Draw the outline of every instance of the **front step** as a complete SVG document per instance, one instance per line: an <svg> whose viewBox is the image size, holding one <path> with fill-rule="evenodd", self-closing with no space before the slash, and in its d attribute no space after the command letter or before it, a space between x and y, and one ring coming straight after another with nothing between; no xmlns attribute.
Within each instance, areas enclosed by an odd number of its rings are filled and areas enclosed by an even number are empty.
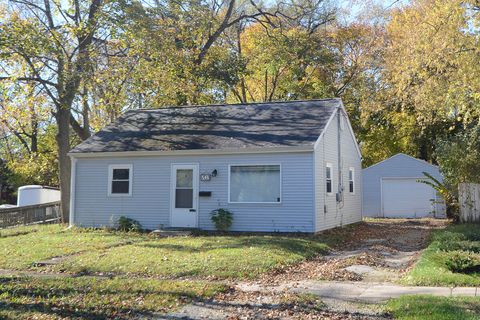
<svg viewBox="0 0 480 320"><path fill-rule="evenodd" d="M156 235L162 237L173 237L190 236L192 233L191 229L171 228L165 228L163 229L158 229L151 232L151 234Z"/></svg>

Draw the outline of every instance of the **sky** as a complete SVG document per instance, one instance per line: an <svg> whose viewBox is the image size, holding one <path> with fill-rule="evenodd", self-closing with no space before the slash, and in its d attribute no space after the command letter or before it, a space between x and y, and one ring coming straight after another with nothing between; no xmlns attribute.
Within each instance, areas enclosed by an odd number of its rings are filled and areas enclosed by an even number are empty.
<svg viewBox="0 0 480 320"><path fill-rule="evenodd" d="M362 12L369 8L376 6L385 10L393 8L397 8L405 5L411 2L410 0L338 0L339 6L343 12L344 18L347 22L355 20L356 17L362 14Z"/></svg>

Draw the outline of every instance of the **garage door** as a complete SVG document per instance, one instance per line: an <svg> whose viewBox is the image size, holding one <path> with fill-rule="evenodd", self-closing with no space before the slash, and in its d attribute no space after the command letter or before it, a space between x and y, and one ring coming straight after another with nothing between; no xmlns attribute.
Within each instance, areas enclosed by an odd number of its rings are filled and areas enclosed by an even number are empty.
<svg viewBox="0 0 480 320"><path fill-rule="evenodd" d="M382 194L383 212L385 217L417 218L432 215L433 210L432 201L435 197L435 193L434 189L427 185L416 181L416 178L411 178L407 179L382 179Z"/></svg>

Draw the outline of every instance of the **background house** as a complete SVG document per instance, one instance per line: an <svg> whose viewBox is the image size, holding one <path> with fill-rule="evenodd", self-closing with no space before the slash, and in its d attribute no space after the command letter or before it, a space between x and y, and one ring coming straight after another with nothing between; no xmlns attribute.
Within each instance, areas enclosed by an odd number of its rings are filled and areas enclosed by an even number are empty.
<svg viewBox="0 0 480 320"><path fill-rule="evenodd" d="M425 179L423 172L426 172L442 182L442 178L438 167L422 160L414 158L405 154L400 153L383 161L362 170L363 182L363 215L370 217L386 217L390 218L399 217L408 218L431 217L445 217L445 207L441 198L433 188L423 183L417 182L418 179Z"/></svg>
<svg viewBox="0 0 480 320"><path fill-rule="evenodd" d="M153 229L161 227L190 227L210 230L214 228L209 213L216 208L227 208L234 213L233 231L249 231L313 232L361 220L361 155L340 98L322 100L168 108L129 111L112 124L72 150L72 182L71 223L82 226L102 226L114 224L121 215L136 219L146 228Z"/></svg>

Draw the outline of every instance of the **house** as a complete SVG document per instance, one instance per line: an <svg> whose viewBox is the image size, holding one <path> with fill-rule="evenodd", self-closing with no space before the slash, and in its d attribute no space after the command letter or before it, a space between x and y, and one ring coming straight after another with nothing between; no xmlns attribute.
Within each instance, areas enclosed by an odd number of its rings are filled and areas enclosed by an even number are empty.
<svg viewBox="0 0 480 320"><path fill-rule="evenodd" d="M362 170L363 192L363 215L371 217L404 218L437 217L445 217L445 207L443 201L432 187L417 181L420 179L425 179L423 172L427 172L437 180L442 181L442 177L438 167L420 159L417 159L405 154L400 153Z"/></svg>
<svg viewBox="0 0 480 320"><path fill-rule="evenodd" d="M144 228L153 229L164 227L214 229L210 214L213 209L226 208L233 213L232 231L299 232L311 233L361 220L361 155L341 99L324 99L320 100L244 104L176 107L147 110L143 109L128 111L116 121L73 149L69 154L72 160L71 223L79 226L92 227L113 225L121 215L138 220Z"/></svg>

